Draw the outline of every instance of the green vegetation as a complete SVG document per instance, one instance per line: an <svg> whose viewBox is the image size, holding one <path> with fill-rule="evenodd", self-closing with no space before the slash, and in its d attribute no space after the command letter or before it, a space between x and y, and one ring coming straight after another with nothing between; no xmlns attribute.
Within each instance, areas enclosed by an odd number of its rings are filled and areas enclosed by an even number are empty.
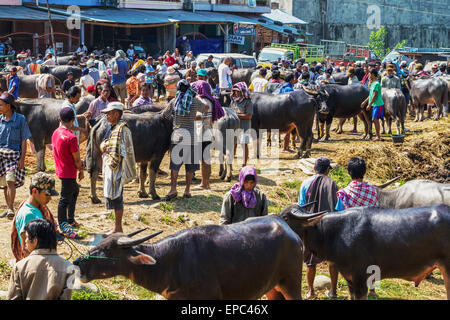
<svg viewBox="0 0 450 320"><path fill-rule="evenodd" d="M385 26L382 26L381 28L376 31L371 32L369 36L369 43L366 44L368 45L371 50L375 51L376 54L380 60L384 60L385 56L389 54L391 50L387 47L386 43L387 37L386 38L387 32ZM401 40L394 48L394 50L399 49L405 47L406 43L406 40Z"/></svg>
<svg viewBox="0 0 450 320"><path fill-rule="evenodd" d="M114 211L111 211L107 216L108 219L115 221L115 216Z"/></svg>
<svg viewBox="0 0 450 320"><path fill-rule="evenodd" d="M351 178L347 172L346 168L343 167L338 165L333 169L329 172L329 177L335 181L338 187L339 188L343 188L347 186L351 181Z"/></svg>
<svg viewBox="0 0 450 320"><path fill-rule="evenodd" d="M295 181L291 181L283 182L281 185L284 187L286 187L290 189L299 190L301 186L302 182L303 181L293 180Z"/></svg>
<svg viewBox="0 0 450 320"><path fill-rule="evenodd" d="M173 212L174 208L174 204L170 202L161 202L159 205L160 209L165 213L169 213Z"/></svg>
<svg viewBox="0 0 450 320"><path fill-rule="evenodd" d="M160 220L163 224L164 223L168 225L172 225L174 222L172 218L173 217L167 216L169 215L165 215L161 217Z"/></svg>
<svg viewBox="0 0 450 320"><path fill-rule="evenodd" d="M185 223L187 220L185 215L181 214L177 216L177 221L181 223Z"/></svg>
<svg viewBox="0 0 450 320"><path fill-rule="evenodd" d="M55 165L54 161L51 161L45 160L46 172L51 174L53 173L54 175L55 171Z"/></svg>
<svg viewBox="0 0 450 320"><path fill-rule="evenodd" d="M120 300L122 299L120 295L113 292L98 285L97 286L99 290L99 292L98 293L94 292L90 292L85 290L74 290L72 294L72 300Z"/></svg>

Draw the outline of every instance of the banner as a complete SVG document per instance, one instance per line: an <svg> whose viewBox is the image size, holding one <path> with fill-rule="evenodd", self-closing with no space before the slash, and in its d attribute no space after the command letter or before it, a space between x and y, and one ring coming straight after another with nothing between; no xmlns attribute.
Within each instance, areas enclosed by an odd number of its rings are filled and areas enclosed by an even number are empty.
<svg viewBox="0 0 450 320"><path fill-rule="evenodd" d="M232 35L228 35L227 39L226 40L230 43L244 45L245 41L245 37L241 36Z"/></svg>
<svg viewBox="0 0 450 320"><path fill-rule="evenodd" d="M244 35L255 35L255 30L254 25L250 24L246 24L236 23L234 25L234 34L243 36Z"/></svg>

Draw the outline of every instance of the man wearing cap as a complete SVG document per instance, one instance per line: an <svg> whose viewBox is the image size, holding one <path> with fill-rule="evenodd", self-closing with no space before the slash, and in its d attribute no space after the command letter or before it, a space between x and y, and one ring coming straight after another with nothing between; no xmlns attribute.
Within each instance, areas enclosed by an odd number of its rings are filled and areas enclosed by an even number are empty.
<svg viewBox="0 0 450 320"><path fill-rule="evenodd" d="M155 80L155 76L157 72L153 67L153 57L149 56L148 56L146 60L145 67L145 83L151 84L150 85L150 98L152 98L154 94Z"/></svg>
<svg viewBox="0 0 450 320"><path fill-rule="evenodd" d="M123 185L133 180L136 176L136 164L131 131L125 121L121 119L123 112L123 105L119 102L112 102L101 112L106 114L107 120L111 125L111 129L106 136L104 141L100 144L100 149L102 153L103 167L104 193L106 209L110 210L114 210L115 218L115 226L105 234L107 235L118 232L123 232L122 225L122 218L124 209L123 196Z"/></svg>
<svg viewBox="0 0 450 320"><path fill-rule="evenodd" d="M89 75L94 79L94 83L96 83L98 82L100 78L100 74L99 71L95 66L94 60L89 60L86 66L89 70Z"/></svg>
<svg viewBox="0 0 450 320"><path fill-rule="evenodd" d="M52 66L50 65L55 65L55 61L52 59L52 55L51 53L47 53L46 55L46 59L45 60L42 64L43 65Z"/></svg>
<svg viewBox="0 0 450 320"><path fill-rule="evenodd" d="M55 173L61 181L61 195L58 206L58 221L60 228L64 234L71 238L77 238L77 234L73 232L71 227L79 227L74 216L79 189L78 184L76 180L77 176L77 169L79 173L78 176L79 180L83 180L84 174L78 144L78 140L72 131L78 129L74 127L75 116L73 110L69 107L63 107L59 113L60 127L54 131L52 136L53 154L55 162Z"/></svg>
<svg viewBox="0 0 450 320"><path fill-rule="evenodd" d="M88 132L85 128L78 127L80 126L79 125L78 121L86 118L87 117L83 114L81 115L77 115L76 106L75 106L79 101L81 97L81 90L78 86L74 86L70 88L66 94L66 98L62 105L62 108L69 107L72 111L74 115L74 122L71 130L75 132L74 133L77 139L78 143L80 142L80 133L83 133L87 138Z"/></svg>
<svg viewBox="0 0 450 320"><path fill-rule="evenodd" d="M27 54L26 56L25 52L21 52L17 55L18 63L19 67L22 69L25 75L29 75L28 69L27 67L27 63L25 59L27 58Z"/></svg>
<svg viewBox="0 0 450 320"><path fill-rule="evenodd" d="M394 74L394 70L392 67L388 67L387 70L387 74L383 77L382 78L381 83L381 87L384 88L390 89L393 88L401 90L401 84L400 79L396 76Z"/></svg>
<svg viewBox="0 0 450 320"><path fill-rule="evenodd" d="M207 70L205 69L199 69L197 72L197 80L200 80L207 81Z"/></svg>
<svg viewBox="0 0 450 320"><path fill-rule="evenodd" d="M67 74L67 79L65 80L64 81L61 87L62 91L66 94L67 94L70 88L74 86L75 86L75 82L73 79L73 73L72 71L68 71Z"/></svg>
<svg viewBox="0 0 450 320"><path fill-rule="evenodd" d="M4 190L5 198L8 210L0 215L0 217L8 216L11 220L14 216L14 204L16 189L24 184L25 177L24 162L27 147L26 140L32 137L24 115L15 112L14 97L5 91L0 97L0 188Z"/></svg>
<svg viewBox="0 0 450 320"><path fill-rule="evenodd" d="M82 96L86 96L87 94L87 88L92 85L93 87L95 84L94 80L89 74L89 70L88 68L84 68L82 71L81 75L82 75L79 82L82 90Z"/></svg>
<svg viewBox="0 0 450 320"><path fill-rule="evenodd" d="M12 67L10 70L10 74L7 77L8 89L8 93L9 93L16 99L18 98L18 94L20 85L20 80L17 75L17 69L16 67Z"/></svg>
<svg viewBox="0 0 450 320"><path fill-rule="evenodd" d="M432 71L431 76L433 77L437 77L442 76L442 72L438 69L438 65L437 64L433 64L432 67Z"/></svg>
<svg viewBox="0 0 450 320"><path fill-rule="evenodd" d="M298 200L298 204L301 206L313 202L309 207L308 213L315 213L323 211L333 212L337 202L337 194L338 188L335 182L328 175L331 169L330 160L326 157L323 156L316 159L314 167L315 175L303 181L299 191ZM308 248L305 248L304 260L307 266L306 276L307 274L308 291L306 298L311 298L315 296L314 289L314 281L316 270L316 265L322 261L315 256ZM337 295L336 289L337 285L338 272L333 264L329 264L329 268L331 279L331 290L326 294L330 297L336 297Z"/></svg>
<svg viewBox="0 0 450 320"><path fill-rule="evenodd" d="M195 59L192 51L188 51L186 55L183 60L187 69L191 68L191 64Z"/></svg>
<svg viewBox="0 0 450 320"><path fill-rule="evenodd" d="M56 226L56 223L53 216L46 205L50 202L52 196L57 196L58 194L55 188L55 180L51 175L43 172L37 172L31 179L29 190L29 197L20 205L16 215L13 218L11 240L11 248L17 262L31 254L25 244L25 226L29 221L37 219L45 219Z"/></svg>
<svg viewBox="0 0 450 320"><path fill-rule="evenodd" d="M177 90L177 84L180 79L179 75L176 72L173 66L169 67L168 67L167 71L164 77L164 84L167 94L167 102L169 102L175 97Z"/></svg>
<svg viewBox="0 0 450 320"><path fill-rule="evenodd" d="M196 70L197 64L195 61L192 61L190 64L191 66L187 71L185 75L185 79L190 83L197 81L197 74Z"/></svg>

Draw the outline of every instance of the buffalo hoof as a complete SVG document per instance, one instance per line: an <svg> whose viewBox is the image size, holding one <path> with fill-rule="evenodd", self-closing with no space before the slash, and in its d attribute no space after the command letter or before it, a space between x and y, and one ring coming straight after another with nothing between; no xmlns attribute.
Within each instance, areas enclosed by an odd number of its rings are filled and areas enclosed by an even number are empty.
<svg viewBox="0 0 450 320"><path fill-rule="evenodd" d="M302 158L301 157L301 153L297 153L295 156L294 155L292 159L294 160Z"/></svg>
<svg viewBox="0 0 450 320"><path fill-rule="evenodd" d="M342 134L343 132L343 130L337 130L336 133L338 134Z"/></svg>
<svg viewBox="0 0 450 320"><path fill-rule="evenodd" d="M437 121L441 118L439 117L437 117L433 120Z"/></svg>
<svg viewBox="0 0 450 320"><path fill-rule="evenodd" d="M315 143L319 142L319 140L315 138L313 138L313 142Z"/></svg>
<svg viewBox="0 0 450 320"><path fill-rule="evenodd" d="M91 203L94 204L99 204L102 202L95 196L96 197L90 196L88 197L91 199Z"/></svg>
<svg viewBox="0 0 450 320"><path fill-rule="evenodd" d="M233 177L229 176L227 177L226 177L224 181L227 182L231 182L232 178Z"/></svg>
<svg viewBox="0 0 450 320"><path fill-rule="evenodd" d="M138 191L138 197L141 198L149 198L149 195L144 191Z"/></svg>
<svg viewBox="0 0 450 320"><path fill-rule="evenodd" d="M226 172L225 171L220 175L220 179L223 180L224 180L226 176Z"/></svg>
<svg viewBox="0 0 450 320"><path fill-rule="evenodd" d="M329 141L330 136L329 138L329 136L325 136L322 140L323 141Z"/></svg>
<svg viewBox="0 0 450 320"><path fill-rule="evenodd" d="M152 200L161 200L161 198L155 193L153 193L151 194Z"/></svg>

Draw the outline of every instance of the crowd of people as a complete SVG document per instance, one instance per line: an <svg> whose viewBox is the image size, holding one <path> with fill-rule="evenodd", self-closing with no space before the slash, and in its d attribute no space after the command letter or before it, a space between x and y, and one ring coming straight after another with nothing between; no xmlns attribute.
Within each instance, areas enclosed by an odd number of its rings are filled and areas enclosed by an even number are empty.
<svg viewBox="0 0 450 320"><path fill-rule="evenodd" d="M417 76L428 76L416 60L408 67L402 62L368 64L360 63L336 66L328 61L308 63L299 60L293 69L288 61L281 61L268 69L261 67L249 87L245 82L232 83L231 77L235 69L230 58L225 58L218 67L218 88L215 92L207 80L207 68L213 66L213 55L204 61L195 61L192 51L187 50L183 56L178 48L172 53L168 51L155 61L150 55L144 61L135 55L132 44L126 52L119 48L106 66L98 57L104 52L96 48L90 56L83 44L76 50L85 66L78 84L74 81L73 74L69 73L60 90L65 96L59 115L60 126L52 134L52 150L55 163L55 175L61 182L61 192L55 190L55 176L41 172L32 176L28 196L18 208L14 208L16 189L24 185L27 141L31 136L25 117L16 111L15 106L20 85L19 69L26 75L39 72L35 65L52 65L53 49L50 44L45 51L45 60L40 56L26 63L28 53L20 53L18 62L9 66L8 90L0 95L0 185L5 191L5 198L8 209L0 216L12 219L11 248L17 263L12 271L8 299L69 299L72 291L64 285L70 274L67 262L56 254L57 239L80 239L77 229L81 225L76 220L77 200L80 190L78 182L84 178L84 165L79 152L80 135L88 132L78 124L84 120L87 128L93 126L103 115L112 126L100 147L102 154L102 171L105 205L108 210L114 210L115 222L112 228L104 232L104 236L123 231L122 222L124 211L123 187L137 176L132 133L123 116L124 110L164 100L168 103L162 114L173 118L173 130L170 149L170 191L163 200L169 201L177 197L178 172L184 163L186 171L186 181L183 198L191 198L191 183L195 172L201 169L201 183L193 190L209 190L211 170L209 147L213 139L212 130L214 122L225 115L216 95L219 91L229 91L233 107L240 120L240 127L244 132L250 129L253 110L250 92L285 93L306 87L310 89L323 83L334 83L333 74L347 72L349 85L362 84L370 88L370 95L360 106L372 111L378 141L380 139L379 120L383 118L382 87L404 89L403 80L416 71ZM319 157L315 164L315 175L303 182L299 191L298 201L300 205L315 201L309 212L338 211L357 206L375 206L378 201L376 188L364 181L366 165L363 159L358 157L350 159L347 169L353 181L345 188L338 190L335 182L327 176L331 167L329 158ZM250 136L242 134L237 142L245 148L238 182L224 195L219 224L225 225L268 214L268 198L258 186L257 169L248 165ZM316 266L320 262L311 252L304 255L307 265L308 296L314 297L313 285ZM48 264L54 266L57 276L52 277L53 284L48 291L39 289L42 279L50 275L42 267ZM74 107L84 95L94 98L85 113L78 116ZM332 284L329 296L336 297L337 271L330 265ZM52 198L59 195L56 220L47 206ZM201 146L195 140L196 120L202 123ZM55 94L54 83L50 83L40 97ZM204 156L199 159L194 156L199 148ZM180 71L185 68L185 77Z"/></svg>

